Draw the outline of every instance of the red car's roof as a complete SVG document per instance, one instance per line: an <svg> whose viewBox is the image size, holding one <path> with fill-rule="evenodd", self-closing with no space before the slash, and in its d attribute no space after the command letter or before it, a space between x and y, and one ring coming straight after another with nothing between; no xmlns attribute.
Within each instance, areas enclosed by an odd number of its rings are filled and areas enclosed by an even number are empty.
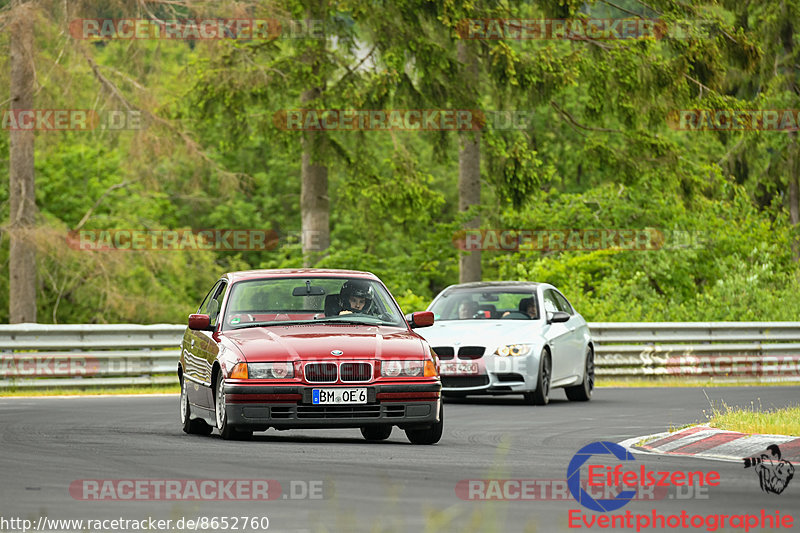
<svg viewBox="0 0 800 533"><path fill-rule="evenodd" d="M244 280L255 279L287 277L306 277L310 276L331 277L353 277L378 280L377 276L369 272L350 270L301 268L302 269L267 269L231 272L224 275L233 282Z"/></svg>

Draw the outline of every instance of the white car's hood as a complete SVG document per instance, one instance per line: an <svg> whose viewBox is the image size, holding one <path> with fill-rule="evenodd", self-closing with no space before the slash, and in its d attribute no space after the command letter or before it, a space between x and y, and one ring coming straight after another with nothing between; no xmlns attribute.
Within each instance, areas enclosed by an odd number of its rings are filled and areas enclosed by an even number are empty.
<svg viewBox="0 0 800 533"><path fill-rule="evenodd" d="M537 321L476 319L474 320L450 320L438 322L429 327L416 330L418 334L425 338L432 347L441 346L484 346L491 348L501 344L510 343L530 343L540 339L542 323Z"/></svg>

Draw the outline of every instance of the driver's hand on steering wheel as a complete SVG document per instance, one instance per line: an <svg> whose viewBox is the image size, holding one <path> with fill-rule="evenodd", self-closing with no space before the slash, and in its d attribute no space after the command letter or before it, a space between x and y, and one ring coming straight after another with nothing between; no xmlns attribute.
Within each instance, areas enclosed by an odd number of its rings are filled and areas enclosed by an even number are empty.
<svg viewBox="0 0 800 533"><path fill-rule="evenodd" d="M343 310L341 311L340 311L339 315L343 315L352 314L352 311L348 310Z"/></svg>

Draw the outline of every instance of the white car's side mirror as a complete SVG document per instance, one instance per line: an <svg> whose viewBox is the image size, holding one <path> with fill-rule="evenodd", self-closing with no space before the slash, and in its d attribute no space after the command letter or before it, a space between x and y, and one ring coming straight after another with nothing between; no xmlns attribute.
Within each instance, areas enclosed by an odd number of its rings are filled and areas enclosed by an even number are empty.
<svg viewBox="0 0 800 533"><path fill-rule="evenodd" d="M555 312L547 312L547 323L560 323L567 322L570 318L572 316L565 312L561 311Z"/></svg>

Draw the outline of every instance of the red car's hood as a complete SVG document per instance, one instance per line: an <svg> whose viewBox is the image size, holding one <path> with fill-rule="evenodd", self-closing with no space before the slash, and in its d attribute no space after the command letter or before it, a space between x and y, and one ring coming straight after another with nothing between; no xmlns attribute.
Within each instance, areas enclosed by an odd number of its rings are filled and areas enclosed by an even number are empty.
<svg viewBox="0 0 800 533"><path fill-rule="evenodd" d="M311 324L263 327L255 327L225 332L221 335L235 345L249 362L321 358L354 359L365 359L403 357L425 357L428 353L421 339L415 334L400 328L373 326L345 325L318 325ZM330 353L334 350L342 351L341 355L334 356Z"/></svg>

